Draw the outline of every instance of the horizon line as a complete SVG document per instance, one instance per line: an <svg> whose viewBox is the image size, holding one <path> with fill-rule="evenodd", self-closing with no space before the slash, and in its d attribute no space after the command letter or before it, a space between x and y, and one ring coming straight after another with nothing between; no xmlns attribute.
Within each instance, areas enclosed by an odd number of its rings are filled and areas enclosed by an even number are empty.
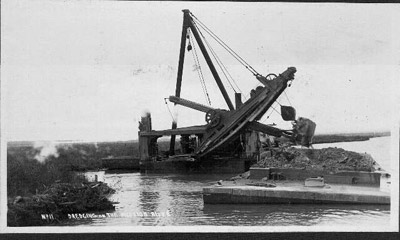
<svg viewBox="0 0 400 240"><path fill-rule="evenodd" d="M28 142L48 142L69 143L90 143L111 142L127 142L136 141L140 140L137 138L133 138L135 139L123 139L119 140L113 139L103 139L93 140L95 139L89 140L90 139L85 140L81 139L73 140L69 139L49 140L43 140L45 139L37 140L10 140L6 141L7 143ZM389 130L384 130L380 131L374 131L354 132L331 132L321 133L315 134L315 136L326 135L351 135L364 134L362 135L369 134L385 134L389 133L389 137L391 135L391 131ZM168 136L164 136L160 138L166 138L170 136Z"/></svg>

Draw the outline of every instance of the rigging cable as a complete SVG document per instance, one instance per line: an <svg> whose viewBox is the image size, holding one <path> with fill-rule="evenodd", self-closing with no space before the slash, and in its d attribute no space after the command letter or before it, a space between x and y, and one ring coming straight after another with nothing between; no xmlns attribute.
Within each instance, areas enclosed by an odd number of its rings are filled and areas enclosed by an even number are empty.
<svg viewBox="0 0 400 240"><path fill-rule="evenodd" d="M174 117L170 109L166 100L167 99L169 98L164 98L165 103L168 110L170 114L173 121L174 122L176 122Z"/></svg>
<svg viewBox="0 0 400 240"><path fill-rule="evenodd" d="M209 48L212 54L216 60L216 61L225 77L231 87L234 91L236 94L237 92L229 79L230 76L230 78L240 93L241 92L242 92L240 88L239 87L236 82L230 74L226 67L215 52L210 45L207 40L206 40L203 35L204 40Z"/></svg>
<svg viewBox="0 0 400 240"><path fill-rule="evenodd" d="M239 91L239 92L243 92L242 91L234 79L229 72L226 67L220 59L209 43L205 37L202 33L200 29L198 28L196 23L194 23L198 30L200 34L203 38L206 44L210 50L212 54L216 60L221 70L225 76L232 89L236 92L232 84L229 80L229 79L230 78L236 87ZM222 68L221 66L222 64ZM229 78L227 77L229 76Z"/></svg>
<svg viewBox="0 0 400 240"><path fill-rule="evenodd" d="M262 122L263 123L267 120L269 119L272 114L272 112L273 114L275 110L276 114L277 112L280 116L280 114L273 106L272 104L271 107L274 111L273 111L272 110L269 114Z"/></svg>
<svg viewBox="0 0 400 240"><path fill-rule="evenodd" d="M237 92L236 90L229 79L226 73L224 72L227 71L225 66L224 66L219 58L216 54L215 52L204 36L200 30L199 28L198 30L204 41L208 47L211 53L216 61L216 62L224 75L230 86L235 93ZM225 70L224 69L225 67Z"/></svg>
<svg viewBox="0 0 400 240"><path fill-rule="evenodd" d="M291 106L292 106L291 102L289 98L286 93L286 89L284 92L284 93L290 105Z"/></svg>
<svg viewBox="0 0 400 240"><path fill-rule="evenodd" d="M191 15L194 19L195 20L194 22L198 23L210 36L214 38L215 42L216 41L226 50L237 60L244 66L255 76L261 75L259 73L238 54L233 50L223 41L214 33L204 24L195 16L191 13Z"/></svg>
<svg viewBox="0 0 400 240"><path fill-rule="evenodd" d="M191 44L194 43L194 42L190 33L191 32L188 32L189 38L189 43L193 48L193 50L192 55L196 65L196 69L198 73L203 91L204 95L205 93L206 100L211 107L211 102L206 85L204 79L203 73L202 72L201 65L200 65L196 49L195 44Z"/></svg>
<svg viewBox="0 0 400 240"><path fill-rule="evenodd" d="M272 105L271 107L276 113L280 114L282 113L279 113Z"/></svg>
<svg viewBox="0 0 400 240"><path fill-rule="evenodd" d="M259 74L254 70L256 69L253 68L242 58L233 50L224 42L204 24L192 14L192 15L203 29L212 37L213 37L215 41L216 41L223 47L236 59L250 71L255 75Z"/></svg>
<svg viewBox="0 0 400 240"><path fill-rule="evenodd" d="M255 76L260 76L260 74L238 54L233 50L222 40L203 23L195 16L191 13L190 13L193 18L194 25L196 26L211 52L228 81L228 82L234 91L236 92L228 78L225 72L226 71L227 72L238 89L241 91L232 77L227 70L225 66L216 55L214 51L209 44L200 30L198 26L200 26L206 32L218 43L229 53L238 61L244 66ZM286 93L286 91L284 91L284 93L290 105L292 106L291 102ZM271 106L276 113L281 114L272 106ZM282 106L277 100L276 101L280 106ZM270 114L267 118L269 118Z"/></svg>

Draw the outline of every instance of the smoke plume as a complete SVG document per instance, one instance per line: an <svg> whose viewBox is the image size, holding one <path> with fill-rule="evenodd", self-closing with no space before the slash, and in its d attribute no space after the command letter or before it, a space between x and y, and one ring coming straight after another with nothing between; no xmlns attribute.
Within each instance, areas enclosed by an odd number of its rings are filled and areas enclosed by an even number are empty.
<svg viewBox="0 0 400 240"><path fill-rule="evenodd" d="M51 156L58 157L59 155L58 151L56 147L56 143L48 141L40 141L34 143L34 148L40 149L40 151L37 155L36 153L35 159L42 163L49 157Z"/></svg>

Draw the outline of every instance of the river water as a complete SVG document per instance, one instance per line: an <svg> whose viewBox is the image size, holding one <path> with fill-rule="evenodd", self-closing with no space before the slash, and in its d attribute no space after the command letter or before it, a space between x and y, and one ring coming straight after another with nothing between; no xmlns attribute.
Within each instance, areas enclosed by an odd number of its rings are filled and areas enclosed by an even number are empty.
<svg viewBox="0 0 400 240"><path fill-rule="evenodd" d="M174 175L142 174L138 172L111 172L100 171L86 173L89 179L93 179L96 174L99 181L104 181L117 190L111 197L111 200L117 202L115 211L104 215L99 214L97 217L72 219L66 222L65 225L84 226L195 226L199 225L218 226L351 226L356 225L362 227L374 226L383 228L390 225L390 206L368 205L363 206L355 205L296 205L282 204L260 205L204 205L202 198L202 187L210 185L221 179L228 179L233 175ZM366 142L345 143L363 152L368 152L369 145L380 146L386 141L390 141L390 138L381 138L376 142L377 138ZM391 166L387 163L378 162L383 166ZM367 147L365 151L358 145ZM327 147L325 144L316 148ZM333 146L338 144L329 144ZM352 150L349 146L348 150Z"/></svg>

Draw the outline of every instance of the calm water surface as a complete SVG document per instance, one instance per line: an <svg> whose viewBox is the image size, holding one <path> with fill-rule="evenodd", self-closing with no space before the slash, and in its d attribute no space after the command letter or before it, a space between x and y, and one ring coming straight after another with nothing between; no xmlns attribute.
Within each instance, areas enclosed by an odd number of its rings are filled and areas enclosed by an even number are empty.
<svg viewBox="0 0 400 240"><path fill-rule="evenodd" d="M107 217L86 219L74 219L67 221L65 225L116 226L186 226L200 225L223 226L329 226L333 225L346 226L357 224L359 226L380 226L384 227L390 224L390 206L369 205L365 206L353 205L293 205L285 204L263 205L204 205L202 198L202 188L210 185L221 179L228 179L233 175L169 175L143 174L136 172L110 172L101 171L87 173L88 178L93 178L96 174L99 180L107 183L118 191L111 196L111 200L117 202L115 211Z"/></svg>

